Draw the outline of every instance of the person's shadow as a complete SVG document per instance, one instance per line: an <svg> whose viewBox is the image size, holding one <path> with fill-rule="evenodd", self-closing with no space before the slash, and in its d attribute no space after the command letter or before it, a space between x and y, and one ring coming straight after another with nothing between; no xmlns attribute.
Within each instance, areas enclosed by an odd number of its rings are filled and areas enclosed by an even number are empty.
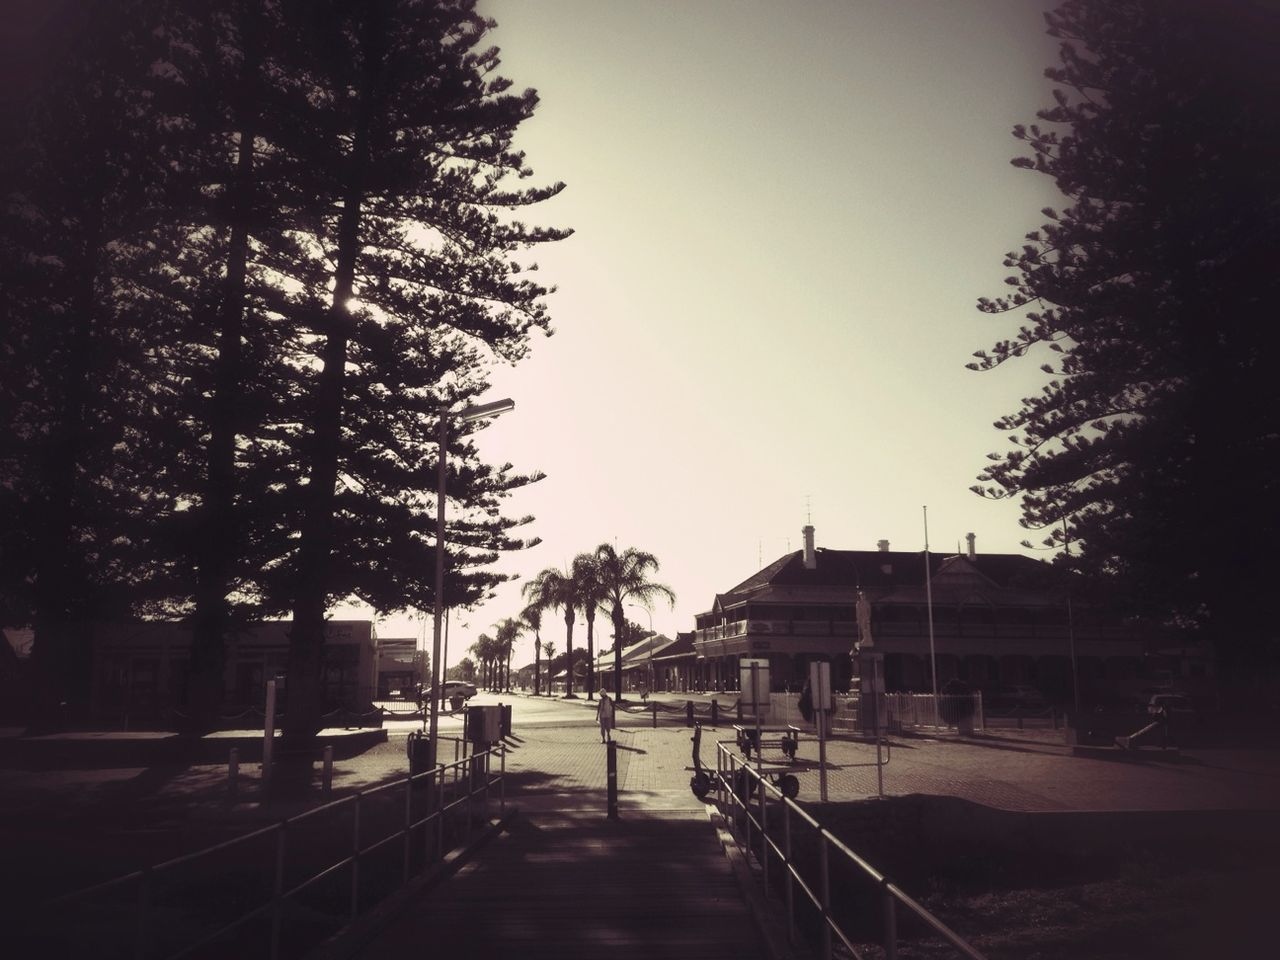
<svg viewBox="0 0 1280 960"><path fill-rule="evenodd" d="M622 744L620 741L614 740L613 742L617 749L640 754L647 754L646 750L639 748Z"/></svg>

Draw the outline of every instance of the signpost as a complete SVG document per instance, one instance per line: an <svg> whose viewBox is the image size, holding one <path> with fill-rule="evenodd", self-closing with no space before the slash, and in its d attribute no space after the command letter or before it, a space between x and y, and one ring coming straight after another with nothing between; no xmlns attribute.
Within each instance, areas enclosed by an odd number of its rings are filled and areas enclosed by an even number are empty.
<svg viewBox="0 0 1280 960"><path fill-rule="evenodd" d="M809 664L809 686L817 726L819 745L820 796L823 803L828 801L827 769L825 748L826 728L833 704L830 677L830 663L823 661L814 661Z"/></svg>
<svg viewBox="0 0 1280 960"><path fill-rule="evenodd" d="M755 748L758 774L761 769L762 762L761 737L761 720L762 704L768 706L770 685L769 670L769 661L765 659L742 658L739 660L741 697L750 701L753 710L755 730Z"/></svg>
<svg viewBox="0 0 1280 960"><path fill-rule="evenodd" d="M274 732L274 721L276 706L277 679L271 679L266 682L266 694L264 724L264 737L262 753L262 769L261 780L264 788L269 784L271 772Z"/></svg>

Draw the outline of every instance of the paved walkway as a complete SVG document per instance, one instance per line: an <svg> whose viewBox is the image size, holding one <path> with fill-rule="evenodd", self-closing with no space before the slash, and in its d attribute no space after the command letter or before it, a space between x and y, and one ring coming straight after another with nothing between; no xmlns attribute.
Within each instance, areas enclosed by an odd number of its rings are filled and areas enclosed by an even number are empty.
<svg viewBox="0 0 1280 960"><path fill-rule="evenodd" d="M705 810L688 789L689 735L674 729L622 729L616 732L620 818L607 819L606 750L593 726L531 729L513 739L507 762L508 800L521 811L510 828L442 887L423 896L359 955L368 958L401 958L428 941L443 956L518 956L524 960L607 957L628 959L765 957L749 909Z"/></svg>
<svg viewBox="0 0 1280 960"><path fill-rule="evenodd" d="M761 942L727 860L705 814L676 811L631 811L618 820L607 820L594 813L524 812L472 862L446 883L421 897L359 954L360 958L402 958L428 954L445 957L518 957L522 960L573 960L603 957L624 960L764 958Z"/></svg>
<svg viewBox="0 0 1280 960"><path fill-rule="evenodd" d="M468 869L406 913L405 924L437 916L436 898L457 896L449 910L461 910L471 895L477 930L498 914L481 906L494 890L523 918L484 934L502 938L522 954L543 938L565 955L567 930L582 929L581 953L603 955L602 942L653 957L668 955L714 956L694 925L655 927L646 917L660 914L688 892L681 884L702 884L708 892L707 916L730 917L718 934L750 927L740 922L748 914L702 806L691 794L691 729L668 722L652 730L645 715L623 714L617 736L621 821L606 820L605 755L593 721L593 706L580 701L581 719L557 725L521 724L522 700L516 700L508 761L510 800L521 812L516 825ZM0 810L9 826L0 830L0 842L11 855L12 875L25 877L18 899L42 899L237 835L295 810L256 801L257 764L247 764L239 804L227 804L224 764L144 769L43 771L0 770ZM1071 757L1058 732L1012 731L972 740L895 737L884 775L885 795L929 794L954 796L1006 810L1033 812L1070 811L1280 808L1280 750L1185 750L1179 763L1126 761ZM843 739L828 744L828 788L832 801L856 801L876 796L875 747ZM402 777L406 774L405 740L400 737L335 765L335 796ZM819 800L816 744L804 742L797 767L802 804ZM714 767L716 739L732 740L730 725L703 733L702 762ZM558 899L570 904L562 914L538 906L539 899ZM414 925L401 932L401 945L423 936L424 927ZM462 956L485 954L458 946Z"/></svg>

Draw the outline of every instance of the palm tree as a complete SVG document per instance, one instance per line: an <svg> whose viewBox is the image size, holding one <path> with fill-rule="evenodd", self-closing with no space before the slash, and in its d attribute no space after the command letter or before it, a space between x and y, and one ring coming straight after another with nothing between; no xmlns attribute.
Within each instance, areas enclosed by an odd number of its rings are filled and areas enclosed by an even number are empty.
<svg viewBox="0 0 1280 960"><path fill-rule="evenodd" d="M535 653L534 696L540 695L540 681L541 663L540 659L542 644L540 637L540 629L543 609L535 603L525 607L520 616L527 628L533 630L535 634L534 647Z"/></svg>
<svg viewBox="0 0 1280 960"><path fill-rule="evenodd" d="M499 658L499 688L504 691L510 691L510 664L515 642L523 631L523 626L520 620L513 618L505 618L496 625L495 644Z"/></svg>
<svg viewBox="0 0 1280 960"><path fill-rule="evenodd" d="M594 655L594 621L597 609L607 598L599 571L599 563L595 554L584 553L578 555L572 563L573 576L578 585L578 601L585 618L587 627L587 668L585 677L588 700L594 699L595 684Z"/></svg>
<svg viewBox="0 0 1280 960"><path fill-rule="evenodd" d="M548 683L548 695L553 695L553 684L554 670L553 661L556 651L556 647L554 643L550 641L546 641L543 645L547 661Z"/></svg>
<svg viewBox="0 0 1280 960"><path fill-rule="evenodd" d="M572 664L572 637L574 621L579 603L579 586L572 572L565 572L553 567L539 572L523 589L525 597L545 609L558 607L563 610L566 629L566 651ZM566 697L573 697L573 676L570 668L566 682Z"/></svg>
<svg viewBox="0 0 1280 960"><path fill-rule="evenodd" d="M495 639L486 634L481 634L471 646L470 649L481 666L481 672L480 685L488 689L492 689L492 666L497 654L497 649Z"/></svg>
<svg viewBox="0 0 1280 960"><path fill-rule="evenodd" d="M656 599L665 599L673 609L676 597L669 586L648 579L660 566L655 555L629 546L619 553L612 544L600 544L596 551L600 579L604 589L605 601L609 606L614 629L615 685L615 699L622 700L622 650L625 627L625 605L629 600L649 609Z"/></svg>

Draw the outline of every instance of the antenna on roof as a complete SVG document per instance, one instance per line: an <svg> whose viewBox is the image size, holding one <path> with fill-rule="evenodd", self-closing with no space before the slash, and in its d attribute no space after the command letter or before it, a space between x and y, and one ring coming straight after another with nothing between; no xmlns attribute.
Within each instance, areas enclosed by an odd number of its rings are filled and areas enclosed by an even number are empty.
<svg viewBox="0 0 1280 960"><path fill-rule="evenodd" d="M806 505L806 523L812 524L811 505L811 495L805 495Z"/></svg>

